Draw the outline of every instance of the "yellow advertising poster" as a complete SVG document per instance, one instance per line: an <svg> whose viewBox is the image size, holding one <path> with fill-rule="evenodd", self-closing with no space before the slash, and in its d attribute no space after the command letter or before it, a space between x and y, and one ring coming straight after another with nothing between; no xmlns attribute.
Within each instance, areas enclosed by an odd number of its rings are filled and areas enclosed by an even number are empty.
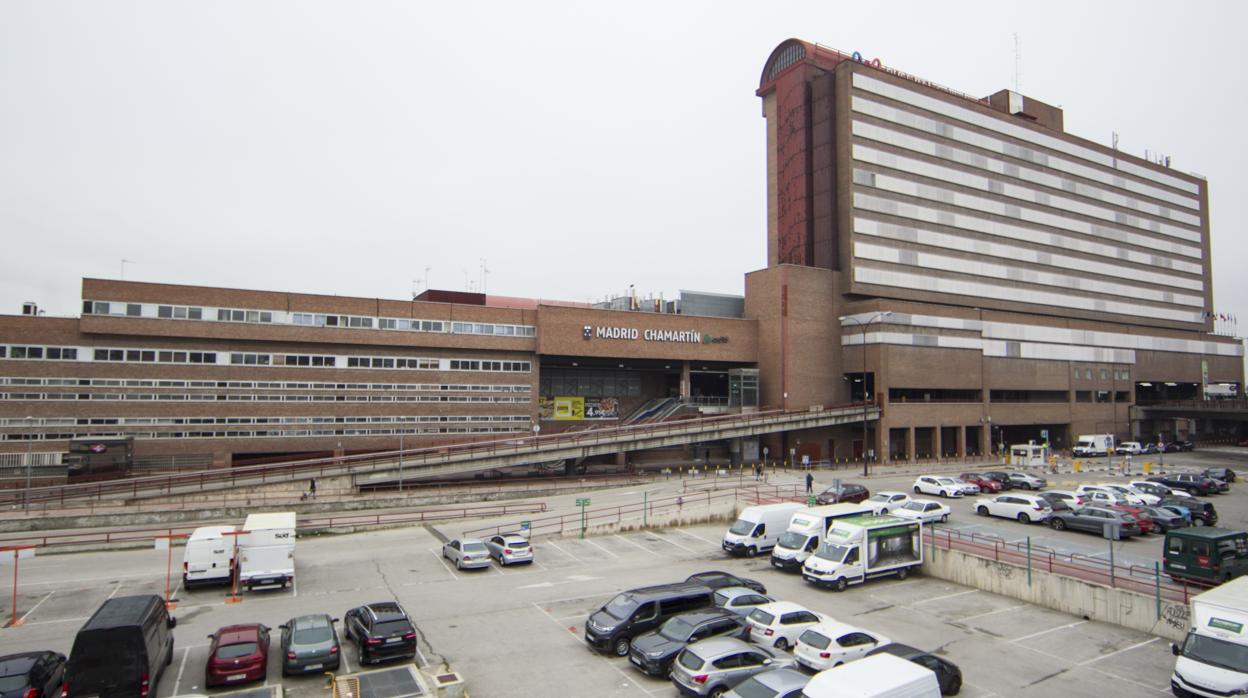
<svg viewBox="0 0 1248 698"><path fill-rule="evenodd" d="M585 401L584 397L555 397L554 403L554 419L558 421L578 421L584 419Z"/></svg>

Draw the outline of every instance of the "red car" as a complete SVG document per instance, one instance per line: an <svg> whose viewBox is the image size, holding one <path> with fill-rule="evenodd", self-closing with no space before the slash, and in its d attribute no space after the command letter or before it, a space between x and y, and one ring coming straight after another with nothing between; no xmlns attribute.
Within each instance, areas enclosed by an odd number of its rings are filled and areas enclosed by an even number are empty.
<svg viewBox="0 0 1248 698"><path fill-rule="evenodd" d="M978 473L962 473L958 479L966 483L979 486L981 493L987 494L999 492L1004 488L1001 482L985 477Z"/></svg>
<svg viewBox="0 0 1248 698"><path fill-rule="evenodd" d="M227 625L208 637L212 641L206 667L206 685L210 687L245 683L252 681L262 681L266 678L271 629L262 624Z"/></svg>
<svg viewBox="0 0 1248 698"><path fill-rule="evenodd" d="M1114 505L1109 508L1127 513L1137 520L1140 530L1141 535L1147 534L1153 532L1160 532L1146 511L1139 507L1127 505Z"/></svg>

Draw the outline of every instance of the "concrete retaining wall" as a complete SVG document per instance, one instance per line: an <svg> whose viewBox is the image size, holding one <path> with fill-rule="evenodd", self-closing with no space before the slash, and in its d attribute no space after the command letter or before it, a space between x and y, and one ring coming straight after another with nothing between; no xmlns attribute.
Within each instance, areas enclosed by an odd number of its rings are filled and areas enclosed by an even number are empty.
<svg viewBox="0 0 1248 698"><path fill-rule="evenodd" d="M1189 611L1187 604L1162 599L1160 616L1155 596L1105 586L1032 568L1030 585L1026 567L978 557L963 552L929 547L926 551L928 557L922 568L927 575L1095 621L1109 623L1153 634L1174 641L1181 641L1188 629Z"/></svg>

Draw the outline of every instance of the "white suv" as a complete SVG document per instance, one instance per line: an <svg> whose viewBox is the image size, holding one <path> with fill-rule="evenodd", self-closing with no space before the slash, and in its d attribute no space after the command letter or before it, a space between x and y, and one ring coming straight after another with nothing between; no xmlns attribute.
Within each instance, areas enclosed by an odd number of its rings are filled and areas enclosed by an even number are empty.
<svg viewBox="0 0 1248 698"><path fill-rule="evenodd" d="M817 613L791 602L777 601L757 606L747 617L749 639L754 643L767 646L773 646L778 649L787 650L795 646L798 638L806 629L826 620L830 620L826 615Z"/></svg>
<svg viewBox="0 0 1248 698"><path fill-rule="evenodd" d="M1125 486L1116 484L1098 484L1094 485L1081 485L1076 489L1077 493L1086 497L1091 497L1092 500L1107 504L1126 504L1139 506L1156 504L1161 499L1155 495L1150 495ZM1116 495L1120 502L1105 501L1095 496L1096 492Z"/></svg>
<svg viewBox="0 0 1248 698"><path fill-rule="evenodd" d="M1003 494L992 498L979 500L976 505L976 513L982 516L995 516L1017 520L1021 523L1042 522L1048 519L1052 513L1052 509L1048 502L1038 495L1022 494Z"/></svg>
<svg viewBox="0 0 1248 698"><path fill-rule="evenodd" d="M868 652L891 642L887 637L849 625L834 621L825 621L806 630L801 635L794 651L794 657L798 663L815 672L819 672L865 656Z"/></svg>
<svg viewBox="0 0 1248 698"><path fill-rule="evenodd" d="M880 491L862 503L862 504L872 507L875 514L888 514L901 507L910 501L910 496L902 492L890 491Z"/></svg>
<svg viewBox="0 0 1248 698"><path fill-rule="evenodd" d="M926 475L917 477L912 488L916 494L927 494L945 497L961 497L968 493L970 486L954 478L945 476L930 476Z"/></svg>

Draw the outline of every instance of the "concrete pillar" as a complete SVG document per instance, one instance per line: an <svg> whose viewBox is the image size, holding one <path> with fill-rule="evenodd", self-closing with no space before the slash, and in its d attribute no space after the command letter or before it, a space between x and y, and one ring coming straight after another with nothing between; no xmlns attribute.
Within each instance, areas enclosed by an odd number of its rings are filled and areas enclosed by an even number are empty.
<svg viewBox="0 0 1248 698"><path fill-rule="evenodd" d="M992 429L990 423L984 423L980 429L980 453L986 455L991 454L992 450Z"/></svg>
<svg viewBox="0 0 1248 698"><path fill-rule="evenodd" d="M938 424L933 429L934 431L932 444L934 457L938 459L943 458L943 452L942 437L943 427Z"/></svg>
<svg viewBox="0 0 1248 698"><path fill-rule="evenodd" d="M742 450L743 448L742 439L738 437L729 440L729 461L730 465L735 466L742 464Z"/></svg>
<svg viewBox="0 0 1248 698"><path fill-rule="evenodd" d="M907 456L906 461L912 463L917 460L916 445L916 434L914 426L907 428L907 442L906 446Z"/></svg>
<svg viewBox="0 0 1248 698"><path fill-rule="evenodd" d="M679 391L679 396L682 400L691 397L691 369L689 361L682 361Z"/></svg>
<svg viewBox="0 0 1248 698"><path fill-rule="evenodd" d="M957 450L957 454L959 458L965 458L967 454L966 443L966 428L964 425L956 428Z"/></svg>

